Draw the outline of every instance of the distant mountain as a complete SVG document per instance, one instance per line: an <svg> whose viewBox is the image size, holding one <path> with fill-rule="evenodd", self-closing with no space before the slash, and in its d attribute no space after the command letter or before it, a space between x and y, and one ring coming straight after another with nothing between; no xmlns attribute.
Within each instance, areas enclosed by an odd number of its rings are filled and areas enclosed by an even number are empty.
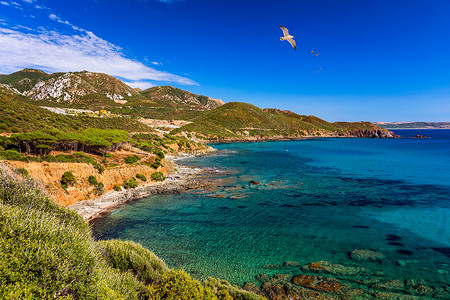
<svg viewBox="0 0 450 300"><path fill-rule="evenodd" d="M212 99L206 96L197 95L171 86L155 87L143 91L130 87L118 79L107 74L90 72L86 71L48 74L42 71L33 69L26 69L0 77L0 83L8 85L22 95L30 98L38 105L74 108L83 108L93 110L105 109L116 114L123 114L137 117L171 119L175 117L187 119L197 116L202 111L213 109L223 104L221 100Z"/></svg>
<svg viewBox="0 0 450 300"><path fill-rule="evenodd" d="M309 136L343 136L374 137L396 137L393 133L381 128L370 122L342 122L330 123L314 116L299 115L289 111L274 109L262 109L247 103L231 102L223 105L215 109L205 113L192 120L194 122L174 130L172 133L178 133L190 136L195 136L200 139L207 140L253 140L266 139L297 138Z"/></svg>
<svg viewBox="0 0 450 300"><path fill-rule="evenodd" d="M141 94L145 96L149 99L164 106L168 106L172 107L185 109L204 110L210 110L218 107L224 104L223 101L205 96L193 94L193 93L169 86L159 86L150 88L141 92Z"/></svg>
<svg viewBox="0 0 450 300"><path fill-rule="evenodd" d="M34 100L51 100L51 101L72 103L85 97L94 95L103 99L110 99L117 103L124 104L128 101L124 99L140 94L121 81L109 75L101 73L95 73L86 71L48 74L40 70L26 69L6 76L0 77L0 83L7 84L21 92L25 96L29 97Z"/></svg>
<svg viewBox="0 0 450 300"><path fill-rule="evenodd" d="M377 123L374 123L383 128L390 129L450 129L450 122L375 122Z"/></svg>

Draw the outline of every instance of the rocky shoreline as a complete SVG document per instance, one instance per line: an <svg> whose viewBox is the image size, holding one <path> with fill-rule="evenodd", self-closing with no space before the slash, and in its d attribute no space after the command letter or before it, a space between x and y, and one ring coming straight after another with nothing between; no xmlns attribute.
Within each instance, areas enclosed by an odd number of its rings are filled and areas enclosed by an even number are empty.
<svg viewBox="0 0 450 300"><path fill-rule="evenodd" d="M72 205L68 206L68 208L78 213L86 220L91 223L120 206L132 201L140 199L151 195L160 194L177 194L188 190L211 187L215 182L211 179L198 177L205 174L206 170L199 168L195 168L177 165L173 162L193 155L179 155L174 157L166 158L173 164L176 171L172 174L163 182L152 182L136 188L132 189L117 191L110 191L95 199L80 201Z"/></svg>
<svg viewBox="0 0 450 300"><path fill-rule="evenodd" d="M372 130L362 129L360 130L355 130L338 132L326 133L320 132L316 132L310 135L304 135L282 136L284 135L276 136L261 136L257 135L253 136L231 137L208 139L202 140L202 142L207 143L223 143L246 142L254 142L277 141L284 141L299 140L321 138L400 138L400 136L391 131L387 130L380 130L376 129Z"/></svg>

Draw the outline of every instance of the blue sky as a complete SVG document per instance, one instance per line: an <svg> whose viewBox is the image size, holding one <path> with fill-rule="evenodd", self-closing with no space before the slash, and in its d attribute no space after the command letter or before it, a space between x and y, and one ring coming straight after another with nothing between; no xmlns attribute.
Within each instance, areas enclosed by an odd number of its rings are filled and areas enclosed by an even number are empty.
<svg viewBox="0 0 450 300"><path fill-rule="evenodd" d="M134 87L144 88L157 85L170 85L222 100L248 102L261 107L288 109L300 114L315 115L329 121L450 121L450 0L352 0L278 1L160 0L0 0L0 73L8 74L26 67L40 68L46 72L87 70L106 73L118 77ZM278 24L287 27L297 42L297 52L288 43L279 39L282 34ZM310 51L321 52L314 58Z"/></svg>

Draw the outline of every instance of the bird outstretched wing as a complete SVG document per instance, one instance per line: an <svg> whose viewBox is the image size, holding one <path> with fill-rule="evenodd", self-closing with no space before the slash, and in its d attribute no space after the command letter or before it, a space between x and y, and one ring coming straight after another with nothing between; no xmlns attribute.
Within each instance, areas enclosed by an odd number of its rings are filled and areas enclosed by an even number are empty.
<svg viewBox="0 0 450 300"><path fill-rule="evenodd" d="M287 41L291 44L295 51L296 51L296 45L295 41L291 38L287 39Z"/></svg>
<svg viewBox="0 0 450 300"><path fill-rule="evenodd" d="M289 34L288 29L280 25L277 25L282 29L284 36L289 36Z"/></svg>

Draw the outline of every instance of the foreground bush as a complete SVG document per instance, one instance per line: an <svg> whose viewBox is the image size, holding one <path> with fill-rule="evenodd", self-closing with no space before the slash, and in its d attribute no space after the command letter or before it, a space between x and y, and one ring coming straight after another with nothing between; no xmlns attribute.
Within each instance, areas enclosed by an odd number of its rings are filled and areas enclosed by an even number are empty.
<svg viewBox="0 0 450 300"><path fill-rule="evenodd" d="M148 250L133 242L115 240L95 242L89 226L77 213L57 205L42 192L39 185L28 177L17 174L6 167L0 165L0 299L52 299L56 298L69 299L172 299L260 299L255 295L241 290L223 281L209 281L203 284L182 271L169 271L165 263ZM240 297L250 294L257 298Z"/></svg>
<svg viewBox="0 0 450 300"><path fill-rule="evenodd" d="M165 273L161 281L157 284L149 286L150 295L150 299L160 300L158 299L176 300L205 299L217 300L218 299L232 299L231 296L225 294L220 298L215 294L213 290L201 284L198 280L194 279L182 270L180 271L172 271Z"/></svg>
<svg viewBox="0 0 450 300"><path fill-rule="evenodd" d="M140 245L131 241L110 240L106 241L100 241L98 244L103 256L110 266L121 271L131 271L138 279L147 284L161 279L164 273L168 272L169 270L165 263L154 254Z"/></svg>
<svg viewBox="0 0 450 300"><path fill-rule="evenodd" d="M135 276L127 272L120 272L110 267L102 257L93 238L88 224L76 213L57 205L39 190L39 186L31 180L17 175L4 167L0 171L0 299L49 299L63 297L67 299L146 299L147 289Z"/></svg>

